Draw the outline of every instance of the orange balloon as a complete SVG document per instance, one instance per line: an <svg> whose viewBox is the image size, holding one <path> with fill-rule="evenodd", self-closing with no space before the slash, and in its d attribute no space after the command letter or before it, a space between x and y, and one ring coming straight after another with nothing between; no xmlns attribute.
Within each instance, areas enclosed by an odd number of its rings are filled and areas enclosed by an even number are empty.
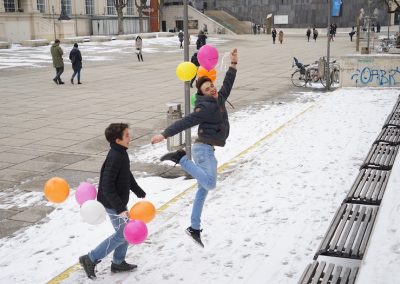
<svg viewBox="0 0 400 284"><path fill-rule="evenodd" d="M44 193L46 197L50 202L57 203L61 203L65 201L69 195L69 191L70 191L68 183L64 179L57 177L53 177L46 182L44 186Z"/></svg>
<svg viewBox="0 0 400 284"><path fill-rule="evenodd" d="M154 206L151 202L147 201L140 201L135 204L131 208L129 213L130 219L136 220L140 220L148 224L151 220L152 221L155 216L156 212L156 210Z"/></svg>
<svg viewBox="0 0 400 284"><path fill-rule="evenodd" d="M216 79L216 71L217 70L213 69L209 71L202 66L199 66L198 70L197 71L197 77L199 78L205 76L211 79L213 83Z"/></svg>

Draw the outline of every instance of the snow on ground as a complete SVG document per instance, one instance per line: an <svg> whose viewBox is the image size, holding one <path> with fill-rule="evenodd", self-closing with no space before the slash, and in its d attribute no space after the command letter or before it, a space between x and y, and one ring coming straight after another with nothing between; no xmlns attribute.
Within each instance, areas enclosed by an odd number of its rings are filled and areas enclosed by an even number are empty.
<svg viewBox="0 0 400 284"><path fill-rule="evenodd" d="M52 61L50 51L51 45L38 47L23 47L18 44L13 44L10 49L0 49L0 69L20 67L29 67L31 68L46 67L50 65ZM135 50L135 45L134 40L113 40L106 42L89 42L79 43L79 47L84 61L103 61L112 60L116 57L126 54L134 54ZM175 37L162 37L147 39L143 39L143 53L160 53L183 52L178 48L179 44L177 36ZM67 45L61 44L64 54L64 64L70 64L68 59L69 53L74 44ZM209 37L206 42L213 45L218 45L227 41L227 40ZM195 44L197 37L191 35L191 45Z"/></svg>
<svg viewBox="0 0 400 284"><path fill-rule="evenodd" d="M337 208L345 197L356 177L361 164L397 99L399 90L359 89L345 89L329 93L298 94L298 101L282 104L255 105L231 115L231 133L225 148L217 148L216 154L221 166L217 187L209 196L203 212L203 237L206 248L200 249L183 231L189 224L191 205L195 190L189 190L174 202L169 202L149 226L150 235L144 244L129 247L127 261L135 263L140 267L135 272L112 275L109 270L110 258L104 259L98 266L98 283L296 283L301 274L317 249ZM79 207L72 193L68 200L58 206L43 222L18 233L14 238L1 240L0 283L42 283L49 280L77 262L78 257L87 252L111 233L112 229L108 221L98 226L87 225L80 220ZM154 203L158 208L194 184L193 180L144 177L137 180L147 193L148 200ZM131 154L132 160L154 162L165 152L165 144L153 146L146 146ZM80 268L71 274L63 283L92 283ZM400 178L400 172L393 172L390 178ZM136 200L132 196L131 204Z"/></svg>

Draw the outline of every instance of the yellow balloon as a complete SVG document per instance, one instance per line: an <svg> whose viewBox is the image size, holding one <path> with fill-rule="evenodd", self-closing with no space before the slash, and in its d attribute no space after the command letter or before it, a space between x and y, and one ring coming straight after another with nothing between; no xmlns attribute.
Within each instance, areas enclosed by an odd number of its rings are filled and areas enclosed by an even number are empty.
<svg viewBox="0 0 400 284"><path fill-rule="evenodd" d="M197 71L197 67L191 62L183 62L179 64L176 69L176 74L179 79L183 81L189 81L196 76Z"/></svg>

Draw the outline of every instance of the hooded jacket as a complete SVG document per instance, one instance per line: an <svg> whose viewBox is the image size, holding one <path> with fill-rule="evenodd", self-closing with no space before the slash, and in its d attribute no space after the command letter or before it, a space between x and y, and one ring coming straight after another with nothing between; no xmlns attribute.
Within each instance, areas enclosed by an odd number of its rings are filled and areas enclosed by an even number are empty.
<svg viewBox="0 0 400 284"><path fill-rule="evenodd" d="M62 54L63 56L63 51L59 45L59 43L54 43L51 47L50 52L51 50L52 59L54 68L60 68L64 66L63 59Z"/></svg>
<svg viewBox="0 0 400 284"><path fill-rule="evenodd" d="M73 70L80 70L82 67L82 58L80 50L76 47L74 47L71 51L69 57L69 58L71 61Z"/></svg>
<svg viewBox="0 0 400 284"><path fill-rule="evenodd" d="M216 98L204 95L198 95L196 100L195 111L177 121L165 129L162 135L166 138L173 136L182 131L199 124L197 142L208 144L215 146L224 146L229 135L230 126L228 116L225 105L225 102L229 96L235 80L237 70L233 68L229 68L224 79L223 85L218 92L218 97Z"/></svg>

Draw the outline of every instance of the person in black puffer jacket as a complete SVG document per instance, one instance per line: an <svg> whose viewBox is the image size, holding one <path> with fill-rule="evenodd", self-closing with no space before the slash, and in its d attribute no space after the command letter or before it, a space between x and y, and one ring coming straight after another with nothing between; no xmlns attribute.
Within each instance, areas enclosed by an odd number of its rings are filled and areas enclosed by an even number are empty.
<svg viewBox="0 0 400 284"><path fill-rule="evenodd" d="M93 250L86 255L80 257L79 261L89 278L96 277L94 268L98 262L114 250L111 271L115 272L130 271L136 268L136 265L127 263L125 259L128 243L125 239L123 234L126 222L129 217L127 206L129 199L130 190L138 197L143 198L147 195L140 187L135 180L130 170L130 162L127 151L130 142L129 125L122 123L114 123L109 125L105 131L106 140L110 143L110 149L101 169L97 200L104 205L115 230L115 233L101 243Z"/></svg>
<svg viewBox="0 0 400 284"><path fill-rule="evenodd" d="M235 80L237 70L236 67L238 58L236 48L230 53L231 64L225 76L221 89L217 92L210 78L206 77L202 77L198 79L196 84L198 93L194 111L166 128L162 133L154 136L150 139L152 144L158 143L198 124L198 136L192 148L192 154L194 162L188 159L184 150L179 150L175 152L169 153L161 157L161 161L168 160L181 164L182 169L198 180L198 190L193 205L191 220L191 226L187 228L186 232L196 240L200 245L204 247L200 237L201 227L201 218L202 210L208 191L216 188L217 168L217 162L214 152L214 146L224 147L229 134L230 127L225 104L229 96Z"/></svg>
<svg viewBox="0 0 400 284"><path fill-rule="evenodd" d="M74 78L77 74L78 84L81 84L80 78L80 74L82 67L82 58L80 50L78 49L78 45L79 44L75 43L73 48L70 53L69 58L71 60L72 66L74 72L70 80L73 85L74 83Z"/></svg>

